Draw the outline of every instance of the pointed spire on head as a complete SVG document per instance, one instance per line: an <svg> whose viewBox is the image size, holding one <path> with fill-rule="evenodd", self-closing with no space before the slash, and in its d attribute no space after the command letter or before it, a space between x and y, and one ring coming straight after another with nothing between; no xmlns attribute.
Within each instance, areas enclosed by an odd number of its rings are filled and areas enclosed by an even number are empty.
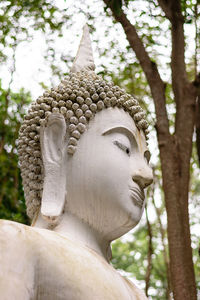
<svg viewBox="0 0 200 300"><path fill-rule="evenodd" d="M76 73L84 70L93 71L95 70L95 66L93 56L91 41L89 33L89 29L87 25L87 23L83 28L83 33L81 41L78 49L77 54L73 63L73 65L71 69L71 72Z"/></svg>

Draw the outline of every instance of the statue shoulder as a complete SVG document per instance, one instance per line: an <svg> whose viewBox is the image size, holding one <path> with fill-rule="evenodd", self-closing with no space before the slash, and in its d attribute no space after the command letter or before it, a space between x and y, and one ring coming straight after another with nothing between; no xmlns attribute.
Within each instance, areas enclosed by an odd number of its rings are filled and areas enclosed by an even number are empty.
<svg viewBox="0 0 200 300"><path fill-rule="evenodd" d="M26 225L11 221L7 220L0 220L0 242L1 240L0 247L0 252L5 247L15 248L17 244L21 243L23 241L28 238L27 237L30 230L31 232L31 227L30 227ZM26 243L22 245L20 245L24 247L28 244Z"/></svg>
<svg viewBox="0 0 200 300"><path fill-rule="evenodd" d="M28 263L32 262L31 256L35 257L37 260L38 250L39 246L47 242L44 238L44 234L42 233L43 229L37 229L33 227L19 223L11 221L5 220L0 220L0 250L1 258L3 255L15 257L18 262L26 261ZM46 229L45 231L49 232Z"/></svg>
<svg viewBox="0 0 200 300"><path fill-rule="evenodd" d="M34 244L31 238L33 229L29 226L15 222L11 221L4 220L0 220L0 257L1 265L3 264L6 269L16 266L16 264L25 266L25 264L30 265L31 263L30 257L34 252Z"/></svg>
<svg viewBox="0 0 200 300"><path fill-rule="evenodd" d="M34 276L35 272L34 267L35 266L34 261L35 259L33 255L32 256L33 248L31 242L28 237L28 234L31 229L31 227L25 225L10 221L0 220L0 284L0 291L2 299L14 299L18 300L23 299L32 299L34 292Z"/></svg>

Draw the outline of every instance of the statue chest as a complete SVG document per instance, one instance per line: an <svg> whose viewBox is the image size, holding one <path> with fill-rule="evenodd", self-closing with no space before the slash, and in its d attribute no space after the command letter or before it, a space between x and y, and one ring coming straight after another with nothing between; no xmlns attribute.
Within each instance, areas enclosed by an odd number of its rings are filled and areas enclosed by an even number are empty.
<svg viewBox="0 0 200 300"><path fill-rule="evenodd" d="M0 222L0 262L1 266L0 271L0 281L1 299L32 300L143 300L147 299L139 289L125 279L108 264L102 257L92 250L48 230L44 230L36 229L12 222L6 221Z"/></svg>
<svg viewBox="0 0 200 300"><path fill-rule="evenodd" d="M124 278L117 272L101 257L93 251L84 247L79 247L70 242L65 245L62 244L50 247L49 242L45 247L40 248L37 263L35 278L35 300L56 300L115 300L123 300L145 299L138 294L138 290L128 284Z"/></svg>

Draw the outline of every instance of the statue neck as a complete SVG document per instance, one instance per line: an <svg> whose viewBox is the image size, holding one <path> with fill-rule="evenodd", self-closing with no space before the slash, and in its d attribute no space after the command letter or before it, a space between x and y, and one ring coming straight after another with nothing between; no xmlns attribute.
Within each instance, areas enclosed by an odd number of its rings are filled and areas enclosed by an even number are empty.
<svg viewBox="0 0 200 300"><path fill-rule="evenodd" d="M35 222L33 222L32 226L45 229L49 229L62 235L74 241L79 242L83 245L95 251L107 261L109 262L111 258L111 251L110 242L105 240L102 236L82 220L68 212L64 212L58 224L54 226L50 226L43 218L40 212Z"/></svg>

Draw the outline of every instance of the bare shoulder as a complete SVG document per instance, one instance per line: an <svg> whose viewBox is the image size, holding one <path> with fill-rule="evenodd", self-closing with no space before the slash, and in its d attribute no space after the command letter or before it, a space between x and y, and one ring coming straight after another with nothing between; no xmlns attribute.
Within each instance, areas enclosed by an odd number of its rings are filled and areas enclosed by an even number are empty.
<svg viewBox="0 0 200 300"><path fill-rule="evenodd" d="M23 224L5 220L0 220L0 265L4 267L0 269L12 271L16 271L19 266L20 271L21 270L30 266L33 260L32 257L34 257L34 246L32 236L34 233L32 228Z"/></svg>
<svg viewBox="0 0 200 300"><path fill-rule="evenodd" d="M19 245L20 247L20 251L27 246L28 246L27 243L23 243L24 240L27 240L28 232L30 227L23 224L18 223L6 220L0 220L0 250L1 254L4 252L10 251L14 248L16 253L17 252Z"/></svg>
<svg viewBox="0 0 200 300"><path fill-rule="evenodd" d="M0 291L2 298L6 300L9 299L23 300L29 299L33 296L34 290L34 265L32 251L32 246L28 238L28 232L30 227L25 225L10 221L0 220L0 283Z"/></svg>
<svg viewBox="0 0 200 300"><path fill-rule="evenodd" d="M19 232L25 228L27 227L28 228L29 226L19 223L13 221L0 219L0 230L4 232L7 231L13 234L14 233Z"/></svg>

